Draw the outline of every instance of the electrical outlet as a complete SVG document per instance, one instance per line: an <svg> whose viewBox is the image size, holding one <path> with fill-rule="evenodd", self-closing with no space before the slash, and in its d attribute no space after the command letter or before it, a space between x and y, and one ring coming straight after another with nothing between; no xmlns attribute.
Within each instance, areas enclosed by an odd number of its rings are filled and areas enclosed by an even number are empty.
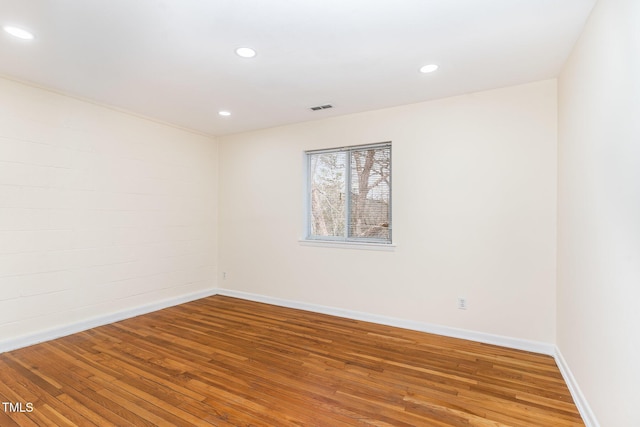
<svg viewBox="0 0 640 427"><path fill-rule="evenodd" d="M458 309L465 310L466 310L468 306L467 303L467 299L463 297L458 297L457 301L457 305Z"/></svg>
<svg viewBox="0 0 640 427"><path fill-rule="evenodd" d="M222 279L225 280L227 279L227 272L223 272L222 275Z"/></svg>

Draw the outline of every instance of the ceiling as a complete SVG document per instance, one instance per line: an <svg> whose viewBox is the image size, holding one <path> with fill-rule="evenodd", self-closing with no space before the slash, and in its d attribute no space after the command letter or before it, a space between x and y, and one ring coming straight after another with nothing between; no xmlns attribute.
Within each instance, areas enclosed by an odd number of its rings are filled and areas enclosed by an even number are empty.
<svg viewBox="0 0 640 427"><path fill-rule="evenodd" d="M29 30L36 36L33 40L19 40L0 30L0 74L210 135L222 135L417 102L555 77L559 73L596 0L0 0L0 26L13 25ZM258 54L248 60L235 54L236 47L253 47ZM419 72L420 66L435 63L440 69L427 75ZM311 111L309 107L330 103L335 108ZM229 110L231 117L218 116L219 110Z"/></svg>

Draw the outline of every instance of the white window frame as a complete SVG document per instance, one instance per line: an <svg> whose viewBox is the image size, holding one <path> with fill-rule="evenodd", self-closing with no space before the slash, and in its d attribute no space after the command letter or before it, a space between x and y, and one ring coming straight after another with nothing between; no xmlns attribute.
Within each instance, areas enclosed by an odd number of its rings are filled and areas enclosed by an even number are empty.
<svg viewBox="0 0 640 427"><path fill-rule="evenodd" d="M393 243L392 210L392 145L390 141L379 143L315 150L304 151L305 173L304 199L305 203L304 238L299 241L306 245L330 247L344 247L374 250L383 250L395 247ZM348 233L351 205L351 152L380 148L389 148L390 152L389 181L389 206L388 225L389 239L361 237L350 237ZM311 156L316 154L344 152L348 154L345 164L345 228L343 236L318 236L312 234L312 222L311 217L312 211L311 190L312 186L311 167Z"/></svg>

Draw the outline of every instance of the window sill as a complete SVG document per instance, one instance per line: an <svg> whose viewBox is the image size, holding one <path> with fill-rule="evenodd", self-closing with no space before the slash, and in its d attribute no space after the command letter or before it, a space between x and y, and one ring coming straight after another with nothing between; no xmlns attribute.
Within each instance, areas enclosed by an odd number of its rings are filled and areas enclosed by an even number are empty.
<svg viewBox="0 0 640 427"><path fill-rule="evenodd" d="M301 246L321 247L345 249L354 249L378 251L394 251L396 247L396 244L376 243L357 242L345 241L335 241L317 240L301 239L299 242Z"/></svg>

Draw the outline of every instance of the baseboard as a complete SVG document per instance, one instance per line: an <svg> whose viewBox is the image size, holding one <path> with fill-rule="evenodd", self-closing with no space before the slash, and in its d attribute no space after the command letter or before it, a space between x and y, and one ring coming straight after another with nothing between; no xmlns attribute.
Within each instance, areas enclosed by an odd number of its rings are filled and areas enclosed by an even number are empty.
<svg viewBox="0 0 640 427"><path fill-rule="evenodd" d="M0 353L13 350L54 339L144 314L218 294L285 307L298 309L391 326L479 342L548 355L556 356L557 350L553 344L527 340L450 327L434 324L390 317L314 304L219 288L208 290L190 294L88 319L77 323L56 327L35 333L0 341Z"/></svg>
<svg viewBox="0 0 640 427"><path fill-rule="evenodd" d="M217 294L285 307L298 309L380 324L456 338L464 339L547 355L554 356L557 348L552 344L509 337L449 327L430 323L413 321L391 317L313 304L249 293L225 289L218 289Z"/></svg>
<svg viewBox="0 0 640 427"><path fill-rule="evenodd" d="M91 318L77 323L56 327L35 333L0 341L0 353L6 352L51 340L115 322L160 310L166 308L214 295L219 291L214 288L212 289L198 292L156 302L142 306Z"/></svg>
<svg viewBox="0 0 640 427"><path fill-rule="evenodd" d="M557 365L568 387L576 405L584 422L586 427L601 427L597 420L578 384L560 350L558 347L556 347L554 356Z"/></svg>

